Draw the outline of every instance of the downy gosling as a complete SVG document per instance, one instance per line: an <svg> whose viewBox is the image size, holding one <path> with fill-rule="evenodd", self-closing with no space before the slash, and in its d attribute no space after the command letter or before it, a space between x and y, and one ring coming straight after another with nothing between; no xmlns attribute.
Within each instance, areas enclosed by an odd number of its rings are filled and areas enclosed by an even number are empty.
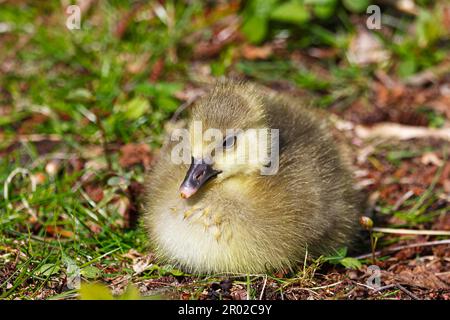
<svg viewBox="0 0 450 320"><path fill-rule="evenodd" d="M158 257L188 272L203 273L261 273L285 269L292 269L307 256L316 256L333 252L337 248L348 245L358 230L359 197L353 186L351 175L337 145L333 140L323 119L299 102L248 83L226 81L219 83L193 107L188 128L189 154L183 156L189 163L174 162L175 149L179 141L172 141L162 150L160 158L147 176L144 222L150 235L151 244ZM258 142L266 152L275 145L276 157L263 157L263 161L252 161L250 151ZM200 128L200 136L212 128L219 132L220 141L212 138L194 139ZM267 140L265 144L258 140L255 132L266 132Z"/></svg>

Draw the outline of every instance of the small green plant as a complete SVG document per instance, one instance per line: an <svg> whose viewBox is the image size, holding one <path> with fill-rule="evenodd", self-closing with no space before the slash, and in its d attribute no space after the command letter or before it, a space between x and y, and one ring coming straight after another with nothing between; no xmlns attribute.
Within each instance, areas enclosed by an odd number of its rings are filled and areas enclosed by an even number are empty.
<svg viewBox="0 0 450 320"><path fill-rule="evenodd" d="M248 40L253 43L259 43L265 39L268 35L270 22L275 22L295 26L305 26L308 22L308 26L315 23L320 25L320 20L324 21L330 18L339 10L343 9L350 12L360 13L365 11L370 4L370 0L345 0L341 1L335 0L289 0L285 1L281 0L250 0L243 12L244 22L242 29ZM319 22L311 22L314 20L319 20Z"/></svg>
<svg viewBox="0 0 450 320"><path fill-rule="evenodd" d="M347 268L354 269L358 269L362 266L359 260L351 257L347 257L347 247L343 247L336 250L335 254L323 257L323 261L334 265L339 265L339 264Z"/></svg>

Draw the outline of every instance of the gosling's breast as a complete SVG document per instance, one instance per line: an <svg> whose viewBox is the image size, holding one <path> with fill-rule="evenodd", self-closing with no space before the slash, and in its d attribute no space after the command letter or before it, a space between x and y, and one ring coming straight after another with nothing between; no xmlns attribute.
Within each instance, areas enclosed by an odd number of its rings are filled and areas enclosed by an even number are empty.
<svg viewBox="0 0 450 320"><path fill-rule="evenodd" d="M165 205L166 209L159 212L160 217L154 220L153 233L159 250L168 258L197 271L216 269L229 269L232 262L233 251L236 249L232 247L233 229L230 223L222 209L206 203L200 203L188 206L187 201L179 200Z"/></svg>

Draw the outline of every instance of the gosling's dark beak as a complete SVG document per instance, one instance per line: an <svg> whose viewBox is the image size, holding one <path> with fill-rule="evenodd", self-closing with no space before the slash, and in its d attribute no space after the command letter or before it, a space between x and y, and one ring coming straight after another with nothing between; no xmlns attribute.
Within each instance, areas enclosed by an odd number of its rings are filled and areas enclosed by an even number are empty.
<svg viewBox="0 0 450 320"><path fill-rule="evenodd" d="M198 191L202 185L215 176L220 173L220 171L214 170L211 165L203 163L196 163L193 160L183 182L180 187L181 197L186 199L190 197Z"/></svg>

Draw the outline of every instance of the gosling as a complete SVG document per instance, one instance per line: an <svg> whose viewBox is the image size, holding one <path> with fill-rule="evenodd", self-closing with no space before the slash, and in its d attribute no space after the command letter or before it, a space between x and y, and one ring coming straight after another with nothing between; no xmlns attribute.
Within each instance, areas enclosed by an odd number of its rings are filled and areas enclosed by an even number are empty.
<svg viewBox="0 0 450 320"><path fill-rule="evenodd" d="M262 273L287 269L292 270L309 255L313 257L334 252L337 248L349 245L358 230L359 196L353 187L352 178L345 160L328 131L325 121L311 109L294 100L248 83L225 81L217 83L212 91L193 106L188 126L190 141L190 164L178 164L173 159L176 142L172 141L164 148L158 161L147 176L144 222L149 233L152 246L158 257L188 272L208 274L215 273ZM260 142L245 129L278 129L277 142L273 133L267 135L270 148L278 142L278 157L250 162L249 147ZM202 134L209 128L219 129L224 138L220 141L193 139L195 123L202 123ZM222 156L215 156L210 147L215 142ZM237 134L227 136L228 129L240 129ZM268 167L275 167L274 174L267 174Z"/></svg>

